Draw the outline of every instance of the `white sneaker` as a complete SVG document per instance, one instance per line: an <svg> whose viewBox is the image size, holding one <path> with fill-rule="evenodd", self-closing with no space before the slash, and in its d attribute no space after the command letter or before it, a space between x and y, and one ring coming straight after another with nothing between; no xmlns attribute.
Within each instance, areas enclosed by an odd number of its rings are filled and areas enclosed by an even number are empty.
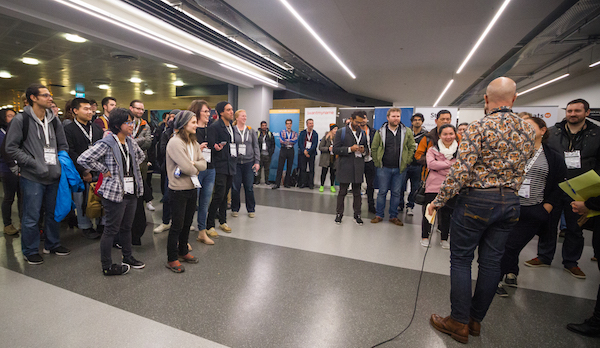
<svg viewBox="0 0 600 348"><path fill-rule="evenodd" d="M237 212L232 212L232 217L238 217L239 215L239 213Z"/></svg>
<svg viewBox="0 0 600 348"><path fill-rule="evenodd" d="M445 240L441 241L441 243L440 243L442 248L445 249L450 249L450 245L448 241L447 240L443 241Z"/></svg>
<svg viewBox="0 0 600 348"><path fill-rule="evenodd" d="M146 204L146 208L150 211L154 211L156 210L151 201Z"/></svg>
<svg viewBox="0 0 600 348"><path fill-rule="evenodd" d="M413 210L412 208L408 207L406 212L407 216L412 216L414 215Z"/></svg>
<svg viewBox="0 0 600 348"><path fill-rule="evenodd" d="M255 213L253 212L249 213L248 212L248 216L251 218L254 218L255 217Z"/></svg>
<svg viewBox="0 0 600 348"><path fill-rule="evenodd" d="M423 247L429 247L429 239L422 239L420 243Z"/></svg>
<svg viewBox="0 0 600 348"><path fill-rule="evenodd" d="M153 230L155 234L161 233L166 231L170 229L171 225L171 223L167 224L162 224L162 223Z"/></svg>
<svg viewBox="0 0 600 348"><path fill-rule="evenodd" d="M197 231L197 227L193 225L190 226L190 231Z"/></svg>

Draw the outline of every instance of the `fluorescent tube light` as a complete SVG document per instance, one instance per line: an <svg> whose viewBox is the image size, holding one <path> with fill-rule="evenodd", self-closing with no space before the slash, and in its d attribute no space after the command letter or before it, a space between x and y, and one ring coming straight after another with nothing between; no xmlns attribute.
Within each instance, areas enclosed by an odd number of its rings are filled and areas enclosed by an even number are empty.
<svg viewBox="0 0 600 348"><path fill-rule="evenodd" d="M527 93L535 90L562 79L567 77L571 74L568 73L551 80L536 86L527 90L518 93L518 96L520 96Z"/></svg>
<svg viewBox="0 0 600 348"><path fill-rule="evenodd" d="M38 59L25 57L21 59L24 64L33 65L38 65L40 63Z"/></svg>
<svg viewBox="0 0 600 348"><path fill-rule="evenodd" d="M143 81L140 78L136 77L131 77L129 81L133 83L140 83Z"/></svg>
<svg viewBox="0 0 600 348"><path fill-rule="evenodd" d="M320 37L300 15L286 0L280 0L286 7L300 22L313 36L325 49L337 62L351 77L351 78L356 79L356 76L350 70L332 50Z"/></svg>
<svg viewBox="0 0 600 348"><path fill-rule="evenodd" d="M439 103L441 99L447 91L452 84L454 80L452 79L451 79L439 97L434 104L433 107L436 107L438 103Z"/></svg>
<svg viewBox="0 0 600 348"><path fill-rule="evenodd" d="M100 84L102 85L98 85L99 90L100 89L107 90L109 89L109 86L106 84Z"/></svg>
<svg viewBox="0 0 600 348"><path fill-rule="evenodd" d="M0 78L9 79L13 76L7 71L0 71Z"/></svg>
<svg viewBox="0 0 600 348"><path fill-rule="evenodd" d="M184 82L180 81L182 80L178 80L174 82L173 81L173 85L180 87L184 85Z"/></svg>
<svg viewBox="0 0 600 348"><path fill-rule="evenodd" d="M277 82L260 75L254 73L240 68L231 66L224 64L219 64L223 67L234 71L246 76L250 77L267 84L276 88L279 87Z"/></svg>
<svg viewBox="0 0 600 348"><path fill-rule="evenodd" d="M176 69L179 67L177 66L172 64L166 63L165 62L165 66L172 69Z"/></svg>
<svg viewBox="0 0 600 348"><path fill-rule="evenodd" d="M144 92L145 95L152 95L155 93L150 89L146 89Z"/></svg>
<svg viewBox="0 0 600 348"><path fill-rule="evenodd" d="M600 65L600 61L598 61L594 63L589 65L590 68L592 68L598 65Z"/></svg>
<svg viewBox="0 0 600 348"><path fill-rule="evenodd" d="M503 4L498 11L481 36L472 49L459 68L456 73L459 74L473 55L485 38L489 32L501 15L507 6L510 0L505 0Z"/></svg>
<svg viewBox="0 0 600 348"><path fill-rule="evenodd" d="M78 43L83 43L87 41L86 39L77 35L73 34L65 34L65 37L67 41Z"/></svg>

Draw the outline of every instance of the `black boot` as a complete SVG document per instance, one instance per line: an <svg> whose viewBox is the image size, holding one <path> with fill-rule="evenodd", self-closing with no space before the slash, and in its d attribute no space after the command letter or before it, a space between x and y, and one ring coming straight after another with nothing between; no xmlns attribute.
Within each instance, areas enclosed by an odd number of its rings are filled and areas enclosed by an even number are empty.
<svg viewBox="0 0 600 348"><path fill-rule="evenodd" d="M594 317L590 317L592 318L586 319L582 324L577 324L573 323L567 324L567 329L571 331L585 336L592 337L600 337L600 320Z"/></svg>

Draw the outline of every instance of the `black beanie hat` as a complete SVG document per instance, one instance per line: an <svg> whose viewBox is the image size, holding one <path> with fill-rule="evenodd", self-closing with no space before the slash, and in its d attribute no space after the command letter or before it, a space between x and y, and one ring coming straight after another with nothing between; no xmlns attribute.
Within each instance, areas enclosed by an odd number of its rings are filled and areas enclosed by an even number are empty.
<svg viewBox="0 0 600 348"><path fill-rule="evenodd" d="M218 103L215 108L218 116L220 117L222 112L224 112L225 107L229 104L227 101L222 101Z"/></svg>

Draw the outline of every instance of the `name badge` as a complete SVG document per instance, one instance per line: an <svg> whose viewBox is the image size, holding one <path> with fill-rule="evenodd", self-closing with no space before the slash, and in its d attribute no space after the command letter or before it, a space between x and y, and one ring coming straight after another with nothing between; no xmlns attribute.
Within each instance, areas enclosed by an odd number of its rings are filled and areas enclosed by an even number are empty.
<svg viewBox="0 0 600 348"><path fill-rule="evenodd" d="M267 146L266 142L263 142L262 145L262 150L267 151Z"/></svg>
<svg viewBox="0 0 600 348"><path fill-rule="evenodd" d="M48 165L57 165L57 160L56 149L48 147L45 147L44 150L44 155L45 163Z"/></svg>
<svg viewBox="0 0 600 348"><path fill-rule="evenodd" d="M518 195L521 197L526 198L530 198L530 194L531 184L530 179L525 179L518 192Z"/></svg>
<svg viewBox="0 0 600 348"><path fill-rule="evenodd" d="M577 169L581 168L581 161L580 152L581 151L577 150L576 151L568 152L564 152L565 158L565 163L568 169Z"/></svg>
<svg viewBox="0 0 600 348"><path fill-rule="evenodd" d="M238 151L240 156L245 156L246 154L246 145L244 144L239 144L241 145L237 145L239 146Z"/></svg>
<svg viewBox="0 0 600 348"><path fill-rule="evenodd" d="M191 176L191 180L195 187L196 188L200 188L202 187L197 176Z"/></svg>
<svg viewBox="0 0 600 348"><path fill-rule="evenodd" d="M311 148L312 147L312 143L311 141L307 141L306 144L305 149L307 150Z"/></svg>
<svg viewBox="0 0 600 348"><path fill-rule="evenodd" d="M237 151L235 145L236 144L230 144L230 155L233 157L237 157Z"/></svg>
<svg viewBox="0 0 600 348"><path fill-rule="evenodd" d="M211 163L211 150L207 148L206 148L202 150L202 153L205 160L209 163Z"/></svg>
<svg viewBox="0 0 600 348"><path fill-rule="evenodd" d="M358 151L355 152L355 157L360 158L362 158L362 153Z"/></svg>
<svg viewBox="0 0 600 348"><path fill-rule="evenodd" d="M134 178L132 177L124 177L124 192L127 194L134 194Z"/></svg>

